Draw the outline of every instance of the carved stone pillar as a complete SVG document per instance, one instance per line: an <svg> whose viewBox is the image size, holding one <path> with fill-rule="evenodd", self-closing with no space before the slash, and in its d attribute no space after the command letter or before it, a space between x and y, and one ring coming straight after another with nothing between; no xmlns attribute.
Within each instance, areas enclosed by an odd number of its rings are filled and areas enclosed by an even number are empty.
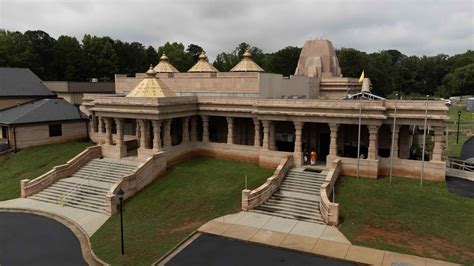
<svg viewBox="0 0 474 266"><path fill-rule="evenodd" d="M193 142L197 141L198 138L197 133L197 118L198 117L194 116L192 117L191 118L191 133L190 138L191 142Z"/></svg>
<svg viewBox="0 0 474 266"><path fill-rule="evenodd" d="M97 118L93 112L91 115L91 118L89 122L90 123L89 126L89 130L91 133L95 133L97 132L96 130L96 126Z"/></svg>
<svg viewBox="0 0 474 266"><path fill-rule="evenodd" d="M394 129L392 124L391 128L392 132L393 135L394 133L394 137L391 136L391 139L393 139L393 157L394 159L398 159L399 157L399 135L400 125L396 125ZM390 156L392 155L392 151L391 150ZM392 143L391 146L392 148Z"/></svg>
<svg viewBox="0 0 474 266"><path fill-rule="evenodd" d="M169 148L172 146L171 137L171 125L172 119L168 119L163 122L164 128L164 136L163 134L164 139L163 140L164 148Z"/></svg>
<svg viewBox="0 0 474 266"><path fill-rule="evenodd" d="M185 117L183 118L182 119L182 143L189 143L189 117Z"/></svg>
<svg viewBox="0 0 474 266"><path fill-rule="evenodd" d="M302 130L304 123L305 122L295 121L294 120L295 132L295 140L294 149L294 153L299 154L302 152Z"/></svg>
<svg viewBox="0 0 474 266"><path fill-rule="evenodd" d="M329 124L330 132L330 140L329 155L332 156L337 156L337 139L339 124Z"/></svg>
<svg viewBox="0 0 474 266"><path fill-rule="evenodd" d="M231 117L226 117L227 123L227 144L233 144L233 118Z"/></svg>
<svg viewBox="0 0 474 266"><path fill-rule="evenodd" d="M104 133L104 118L102 117L98 117L98 132L100 133Z"/></svg>
<svg viewBox="0 0 474 266"><path fill-rule="evenodd" d="M372 160L376 160L378 158L378 154L377 140L378 130L379 126L374 125L370 125L369 127L368 125L369 133L369 140L368 155L368 159Z"/></svg>
<svg viewBox="0 0 474 266"><path fill-rule="evenodd" d="M160 135L161 131L161 121L156 120L152 120L153 132L153 151L156 152L160 151L161 147L161 139Z"/></svg>
<svg viewBox="0 0 474 266"><path fill-rule="evenodd" d="M434 138L433 155L432 160L435 161L441 161L442 159L442 153L444 142L443 131L443 127L435 127L434 130Z"/></svg>
<svg viewBox="0 0 474 266"><path fill-rule="evenodd" d="M140 131L140 148L145 149L146 147L146 136L145 132L146 132L145 120L138 120Z"/></svg>
<svg viewBox="0 0 474 266"><path fill-rule="evenodd" d="M122 148L124 145L124 131L123 133L124 122L122 118L114 118L116 124L117 138L116 145L120 148Z"/></svg>
<svg viewBox="0 0 474 266"><path fill-rule="evenodd" d="M255 147L259 147L261 146L260 141L260 121L256 118L253 119L254 123L255 134L254 139L254 145Z"/></svg>
<svg viewBox="0 0 474 266"><path fill-rule="evenodd" d="M275 123L276 122L272 121L270 123L269 141L269 149L271 150L275 150Z"/></svg>
<svg viewBox="0 0 474 266"><path fill-rule="evenodd" d="M268 120L264 120L263 122L262 120L263 128L263 143L262 148L268 150L269 148L269 132L270 122Z"/></svg>
<svg viewBox="0 0 474 266"><path fill-rule="evenodd" d="M106 118L104 117L105 126L106 134L106 144L111 145L113 144L112 129L112 120L110 118Z"/></svg>
<svg viewBox="0 0 474 266"><path fill-rule="evenodd" d="M203 128L202 141L205 142L209 142L209 133L208 129L209 123L208 116L201 115Z"/></svg>

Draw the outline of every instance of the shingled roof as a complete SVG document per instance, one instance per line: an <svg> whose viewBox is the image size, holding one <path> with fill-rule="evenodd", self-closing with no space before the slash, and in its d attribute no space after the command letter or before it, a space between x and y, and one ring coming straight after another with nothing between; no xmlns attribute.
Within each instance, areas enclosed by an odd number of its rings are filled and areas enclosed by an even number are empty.
<svg viewBox="0 0 474 266"><path fill-rule="evenodd" d="M0 67L0 97L55 97L55 93L51 92L42 82L30 69L24 68L12 68Z"/></svg>
<svg viewBox="0 0 474 266"><path fill-rule="evenodd" d="M77 107L63 99L43 99L23 104L0 111L0 124L5 124L10 125L17 124L38 123L43 122L62 121L88 119L86 115L79 111L78 107Z"/></svg>

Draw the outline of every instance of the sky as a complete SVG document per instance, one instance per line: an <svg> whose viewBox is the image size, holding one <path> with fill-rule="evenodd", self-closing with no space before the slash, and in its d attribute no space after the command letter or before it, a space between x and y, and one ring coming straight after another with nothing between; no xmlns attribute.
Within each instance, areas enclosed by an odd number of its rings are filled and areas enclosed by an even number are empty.
<svg viewBox="0 0 474 266"><path fill-rule="evenodd" d="M0 0L0 27L11 31L42 30L47 32L54 38L64 35L76 36L80 41L85 34L107 36L124 41L137 41L145 45L152 45L156 48L168 41L182 42L186 46L191 43L201 45L212 60L221 51L231 52L240 42L246 42L261 49L265 52L274 52L287 46L303 46L305 39L330 39L336 48L347 47L369 52L391 49L397 49L408 55L435 55L441 53L452 55L474 48L474 0L400 0L396 1L374 0L336 0L316 1L294 0L230 0L198 0L194 1L172 0L127 0L98 0L92 1L80 0Z"/></svg>

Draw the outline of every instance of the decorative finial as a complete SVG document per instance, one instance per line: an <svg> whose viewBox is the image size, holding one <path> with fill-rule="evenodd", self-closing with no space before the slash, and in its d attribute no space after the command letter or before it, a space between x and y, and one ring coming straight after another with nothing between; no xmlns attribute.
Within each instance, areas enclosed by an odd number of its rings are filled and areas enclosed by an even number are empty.
<svg viewBox="0 0 474 266"><path fill-rule="evenodd" d="M149 78L155 77L157 72L154 70L152 65L150 63L150 67L149 69L146 73Z"/></svg>
<svg viewBox="0 0 474 266"><path fill-rule="evenodd" d="M203 50L199 56L199 59L203 60L207 60L207 56L205 52Z"/></svg>
<svg viewBox="0 0 474 266"><path fill-rule="evenodd" d="M247 49L243 55L243 57L250 58L252 57L252 55L249 49Z"/></svg>
<svg viewBox="0 0 474 266"><path fill-rule="evenodd" d="M168 59L168 58L165 53L164 51L162 55L160 58L161 61L167 61Z"/></svg>

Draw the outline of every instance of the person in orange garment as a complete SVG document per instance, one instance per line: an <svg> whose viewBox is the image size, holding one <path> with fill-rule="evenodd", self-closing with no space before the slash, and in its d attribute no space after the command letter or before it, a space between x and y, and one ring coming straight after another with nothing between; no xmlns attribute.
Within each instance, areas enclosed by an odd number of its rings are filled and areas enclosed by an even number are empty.
<svg viewBox="0 0 474 266"><path fill-rule="evenodd" d="M311 153L311 165L314 165L316 163L317 157L317 153L314 149Z"/></svg>

